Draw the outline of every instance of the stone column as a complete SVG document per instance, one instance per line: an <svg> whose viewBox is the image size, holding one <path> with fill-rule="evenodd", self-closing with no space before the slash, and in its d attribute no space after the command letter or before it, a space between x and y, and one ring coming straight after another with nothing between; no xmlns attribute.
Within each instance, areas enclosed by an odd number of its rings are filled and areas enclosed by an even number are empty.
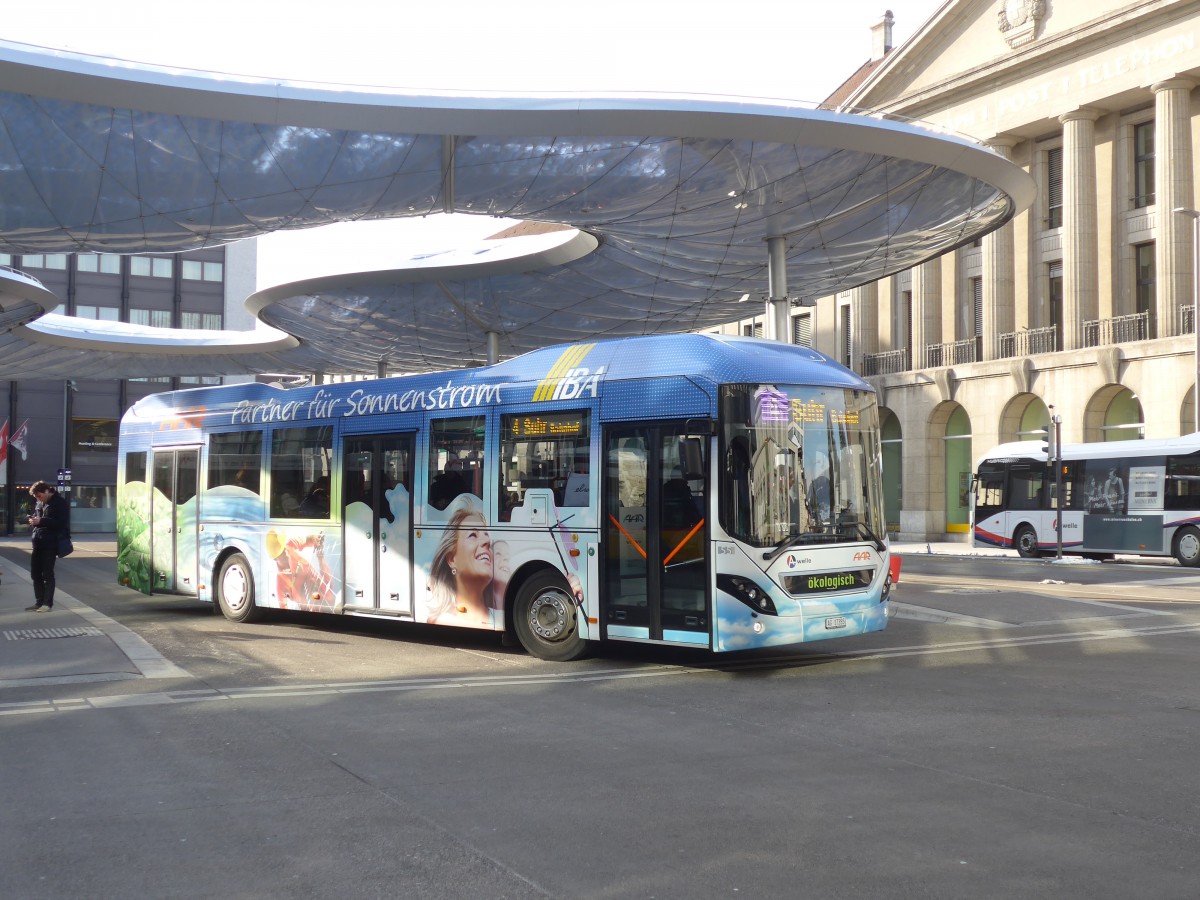
<svg viewBox="0 0 1200 900"><path fill-rule="evenodd" d="M1098 317L1098 240L1095 148L1095 122L1101 114L1098 110L1082 108L1058 117L1063 126L1063 290L1064 350L1076 350L1083 346L1083 323Z"/></svg>
<svg viewBox="0 0 1200 900"><path fill-rule="evenodd" d="M854 289L851 296L853 340L852 347L854 356L853 367L856 372L863 372L863 356L879 352L878 329L878 282L874 282Z"/></svg>
<svg viewBox="0 0 1200 900"><path fill-rule="evenodd" d="M983 279L982 287L983 311L982 331L983 337L983 360L1000 358L1000 334L1015 332L1015 278L1014 225L1010 222L999 229L985 236L982 243ZM1006 159L1012 160L1016 139L998 137L989 142L991 148Z"/></svg>
<svg viewBox="0 0 1200 900"><path fill-rule="evenodd" d="M939 257L912 269L912 335L913 357L911 364L913 371L926 368L925 346L942 342L941 329L941 263Z"/></svg>
<svg viewBox="0 0 1200 900"><path fill-rule="evenodd" d="M1192 220L1173 211L1178 208L1194 207L1190 105L1190 93L1196 82L1185 78L1177 78L1153 84L1151 88L1155 96L1155 159L1154 163L1156 216L1155 268L1156 290L1155 316L1157 321L1150 324L1150 338L1172 336L1178 332L1179 306L1192 304L1193 280Z"/></svg>

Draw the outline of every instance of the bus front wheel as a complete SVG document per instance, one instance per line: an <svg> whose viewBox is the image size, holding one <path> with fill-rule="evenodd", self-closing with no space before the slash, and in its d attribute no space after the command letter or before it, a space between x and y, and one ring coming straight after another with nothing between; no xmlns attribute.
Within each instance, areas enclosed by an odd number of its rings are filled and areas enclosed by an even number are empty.
<svg viewBox="0 0 1200 900"><path fill-rule="evenodd" d="M530 654L548 661L568 661L580 658L588 652L586 642L580 637L578 625L578 608L569 588L558 574L546 571L532 575L518 590L513 609L513 627L520 642Z"/></svg>
<svg viewBox="0 0 1200 900"><path fill-rule="evenodd" d="M242 553L234 553L225 559L220 568L216 583L217 600L222 614L231 621L242 623L254 621L260 617L262 611L255 604L253 574L248 561Z"/></svg>
<svg viewBox="0 0 1200 900"><path fill-rule="evenodd" d="M1200 531L1190 525L1178 530L1174 540L1173 554L1175 558L1183 567L1195 567L1200 566Z"/></svg>
<svg viewBox="0 0 1200 900"><path fill-rule="evenodd" d="M1014 534L1013 543L1021 558L1036 558L1040 557L1036 532L1030 525L1022 525Z"/></svg>

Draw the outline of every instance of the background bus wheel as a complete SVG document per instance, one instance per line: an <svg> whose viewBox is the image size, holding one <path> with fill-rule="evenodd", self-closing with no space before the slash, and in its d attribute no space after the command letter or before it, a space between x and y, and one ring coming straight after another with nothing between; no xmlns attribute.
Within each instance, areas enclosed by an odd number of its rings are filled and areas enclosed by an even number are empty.
<svg viewBox="0 0 1200 900"><path fill-rule="evenodd" d="M253 576L249 563L245 556L239 553L233 553L224 561L219 571L216 585L217 601L224 616L231 621L242 623L254 621L260 617L262 611L255 605Z"/></svg>
<svg viewBox="0 0 1200 900"><path fill-rule="evenodd" d="M1182 566L1191 567L1200 566L1200 531L1190 525L1178 530L1174 540L1173 554L1175 558Z"/></svg>
<svg viewBox="0 0 1200 900"><path fill-rule="evenodd" d="M513 624L517 637L528 652L541 659L553 661L567 661L581 658L587 651L586 643L579 635L576 603L568 587L557 573L541 572L529 578L517 592L513 609Z"/></svg>
<svg viewBox="0 0 1200 900"><path fill-rule="evenodd" d="M1030 525L1022 525L1016 532L1013 539L1014 545L1022 558L1036 558L1040 557L1036 532Z"/></svg>

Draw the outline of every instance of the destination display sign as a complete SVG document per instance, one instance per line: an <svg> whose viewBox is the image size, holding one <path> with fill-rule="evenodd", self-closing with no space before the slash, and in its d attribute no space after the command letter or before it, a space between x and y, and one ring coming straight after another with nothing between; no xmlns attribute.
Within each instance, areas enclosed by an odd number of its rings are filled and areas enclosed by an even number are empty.
<svg viewBox="0 0 1200 900"><path fill-rule="evenodd" d="M561 437L581 436L586 433L587 415L582 412L566 412L527 416L516 416L508 417L507 432L511 437L520 438L551 439Z"/></svg>

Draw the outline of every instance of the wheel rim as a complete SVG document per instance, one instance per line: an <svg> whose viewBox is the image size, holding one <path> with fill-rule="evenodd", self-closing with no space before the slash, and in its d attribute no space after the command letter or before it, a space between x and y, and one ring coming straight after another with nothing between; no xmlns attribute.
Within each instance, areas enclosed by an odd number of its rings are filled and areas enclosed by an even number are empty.
<svg viewBox="0 0 1200 900"><path fill-rule="evenodd" d="M550 642L560 641L569 636L571 632L573 619L573 608L569 599L559 591L547 590L539 594L533 601L529 610L528 622L532 633L541 639Z"/></svg>
<svg viewBox="0 0 1200 900"><path fill-rule="evenodd" d="M1027 552L1031 552L1036 549L1037 544L1035 535L1029 531L1023 531L1018 539L1018 543L1019 549Z"/></svg>
<svg viewBox="0 0 1200 900"><path fill-rule="evenodd" d="M221 583L221 599L225 606L232 612L236 614L244 608L248 599L248 581L245 570L239 565L234 564L226 568L222 574Z"/></svg>
<svg viewBox="0 0 1200 900"><path fill-rule="evenodd" d="M1196 559L1200 552L1200 536L1193 532L1187 532L1180 537L1179 542L1179 554L1183 559L1190 560Z"/></svg>

